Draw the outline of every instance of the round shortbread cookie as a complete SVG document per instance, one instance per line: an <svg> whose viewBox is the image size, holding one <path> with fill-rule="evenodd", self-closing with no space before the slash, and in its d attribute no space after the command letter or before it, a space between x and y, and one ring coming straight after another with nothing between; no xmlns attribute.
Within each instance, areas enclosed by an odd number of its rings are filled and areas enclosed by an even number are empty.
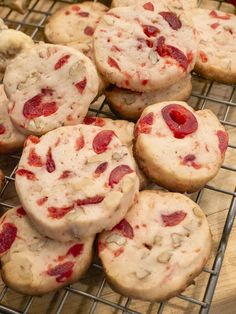
<svg viewBox="0 0 236 314"><path fill-rule="evenodd" d="M170 11L165 7L159 7L153 2L148 2L148 8L146 4L139 6L121 7L112 9L102 17L94 33L94 47L95 59L99 70L106 78L110 82L115 84L120 87L137 91L153 91L166 88L177 82L193 69L195 62L197 51L197 35L190 19L186 13L182 10L178 15Z"/></svg>
<svg viewBox="0 0 236 314"><path fill-rule="evenodd" d="M46 25L45 30L45 35L47 40L52 43L57 44L63 44L76 41L83 43L91 43L93 34L96 27L101 17L104 13L108 11L108 7L99 2L85 1L85 2L77 4L68 5L61 8L56 11L49 19Z"/></svg>
<svg viewBox="0 0 236 314"><path fill-rule="evenodd" d="M156 183L171 191L186 192L192 192L197 190L203 186L216 175L223 162L228 143L228 134L215 115L209 110L203 110L195 111L184 102L176 102L163 102L147 107L143 112L135 127L135 136L134 153L137 161L140 167L148 177L152 178Z"/></svg>
<svg viewBox="0 0 236 314"><path fill-rule="evenodd" d="M28 36L22 32L11 29L4 29L0 31L0 73L4 73L7 66L10 62L12 60L18 55L22 52L24 52L33 46L34 44L33 40Z"/></svg>
<svg viewBox="0 0 236 314"><path fill-rule="evenodd" d="M5 181L5 176L2 170L0 168L0 193L4 185Z"/></svg>
<svg viewBox="0 0 236 314"><path fill-rule="evenodd" d="M84 118L84 123L88 125L93 125L101 127L104 129L106 129L114 131L123 144L125 144L129 149L131 155L133 158L133 145L134 123L123 120L114 120L107 118L96 117L92 116L89 116ZM134 163L136 172L139 179L139 186L140 190L144 189L148 184L148 180L144 174L139 168L134 158L133 159ZM119 152L117 152L117 158L119 158Z"/></svg>
<svg viewBox="0 0 236 314"><path fill-rule="evenodd" d="M186 10L196 8L197 6L197 0L169 0L165 1L159 0L154 1L152 0L152 2L156 2L158 4L162 3L172 9L182 9ZM147 0L112 0L111 7L126 7L132 5L140 4L144 4L148 2Z"/></svg>
<svg viewBox="0 0 236 314"><path fill-rule="evenodd" d="M149 92L140 93L131 91L126 89L121 89L117 87L113 86L105 91L106 96L110 107L113 112L122 118L131 120L136 121L140 116L144 109L148 106L158 102L167 101L172 100L183 101L188 99L190 95L192 90L191 75L187 75L187 76L171 86L166 89Z"/></svg>
<svg viewBox="0 0 236 314"><path fill-rule="evenodd" d="M199 44L197 60L194 69L199 74L206 78L224 83L236 83L236 16L232 14L226 13L220 11L197 8L197 9L192 10L192 18L195 26L199 34L200 43Z"/></svg>
<svg viewBox="0 0 236 314"><path fill-rule="evenodd" d="M7 106L8 100L5 94L2 83L0 86L0 154L4 154L9 153L16 151L22 147L26 138L26 136L22 134L16 129L12 123L8 114Z"/></svg>
<svg viewBox="0 0 236 314"><path fill-rule="evenodd" d="M203 212L197 204L185 196L177 193L173 193L157 191L142 191L139 195L138 200L129 211L123 220L109 232L103 232L99 237L99 256L102 262L105 272L108 281L115 290L123 295L136 298L147 301L162 301L170 298L185 290L186 287L192 283L194 278L201 272L209 257L211 250L211 236L209 226L206 218Z"/></svg>
<svg viewBox="0 0 236 314"><path fill-rule="evenodd" d="M133 161L128 149L117 137L112 130L103 130L99 127L87 125L79 125L59 128L39 138L35 137L28 137L16 174L16 188L19 197L30 218L41 233L59 241L67 241L71 239L87 237L103 230L109 230L122 219L133 202L138 193L138 178L134 169ZM119 151L119 158L116 157Z"/></svg>
<svg viewBox="0 0 236 314"><path fill-rule="evenodd" d="M64 243L55 241L43 236L34 229L29 220L23 207L17 207L7 211L0 221L0 246L1 274L4 281L9 287L21 293L31 295L41 295L58 289L64 286L77 281L84 275L91 263L92 257L92 248L94 236L89 237L79 242L74 240Z"/></svg>
<svg viewBox="0 0 236 314"><path fill-rule="evenodd" d="M9 113L11 118L14 123L23 133L40 135L64 125L76 124L82 122L88 110L89 105L96 96L98 91L98 77L95 67L89 59L81 53L73 48L64 46L40 43L42 44L36 45L25 53L21 54L11 62L7 68L4 78L4 87L8 97L11 102L9 106Z"/></svg>

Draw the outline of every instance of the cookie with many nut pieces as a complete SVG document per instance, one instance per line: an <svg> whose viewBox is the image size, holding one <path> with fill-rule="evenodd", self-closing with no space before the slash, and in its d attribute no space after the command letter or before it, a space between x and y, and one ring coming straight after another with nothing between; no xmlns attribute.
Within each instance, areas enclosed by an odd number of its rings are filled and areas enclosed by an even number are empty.
<svg viewBox="0 0 236 314"><path fill-rule="evenodd" d="M92 248L94 236L88 237L80 241L70 241L66 243L61 243L45 237L36 231L32 225L23 207L20 206L7 211L0 221L0 247L1 271L2 278L9 287L21 293L31 295L41 295L58 289L64 286L79 280L91 264L92 256Z"/></svg>
<svg viewBox="0 0 236 314"><path fill-rule="evenodd" d="M3 172L0 168L0 193L4 185L5 181L5 177Z"/></svg>
<svg viewBox="0 0 236 314"><path fill-rule="evenodd" d="M158 4L162 3L165 4L169 8L178 9L182 9L186 10L194 8L198 7L197 6L197 0L169 0L165 1L159 0L153 1L157 3ZM111 7L124 7L137 4L143 4L147 3L147 0L112 0Z"/></svg>
<svg viewBox="0 0 236 314"><path fill-rule="evenodd" d="M193 192L200 188L216 175L223 162L228 143L228 134L215 115L209 110L200 110L195 112L187 103L174 101L176 102L164 102L155 104L146 108L143 112L135 127L135 135L134 154L139 165L146 175L151 178L158 184L171 191L186 192Z"/></svg>
<svg viewBox="0 0 236 314"><path fill-rule="evenodd" d="M110 107L113 112L122 118L131 120L136 121L140 116L144 109L148 106L158 102L167 101L172 100L183 101L188 99L190 95L192 90L191 75L189 74L184 78L179 81L168 88L151 92L147 92L141 93L135 92L125 89L121 89L117 87L112 86L105 91L106 96Z"/></svg>
<svg viewBox="0 0 236 314"><path fill-rule="evenodd" d="M28 8L31 1L32 0L3 0L3 3L10 8L17 11L18 12L24 14Z"/></svg>
<svg viewBox="0 0 236 314"><path fill-rule="evenodd" d="M147 301L162 301L171 298L184 290L202 270L206 263L209 257L211 249L211 236L207 220L203 212L197 204L185 196L177 193L173 193L157 191L146 191L140 193L137 201L129 211L123 220L110 231L102 233L99 237L99 255L108 281L115 290L123 295L136 298Z"/></svg>
<svg viewBox="0 0 236 314"><path fill-rule="evenodd" d="M102 15L107 11L108 11L108 7L99 2L86 1L84 2L65 6L57 10L49 19L46 25L45 30L45 35L47 40L52 43L57 44L63 44L71 42L77 41L81 43L91 43L93 34L96 27Z"/></svg>
<svg viewBox="0 0 236 314"><path fill-rule="evenodd" d="M236 16L232 14L219 11L199 8L192 10L192 17L195 27L198 31L200 40L199 44L197 60L194 69L199 74L206 78L224 83L229 83L233 84L236 83Z"/></svg>
<svg viewBox="0 0 236 314"><path fill-rule="evenodd" d="M149 2L143 5L116 8L112 9L102 17L94 33L94 47L95 59L99 71L106 77L109 82L113 83L119 87L141 92L167 88L177 82L193 69L196 57L198 40L190 18L183 10L178 15L164 7L158 5L154 2Z"/></svg>
<svg viewBox="0 0 236 314"><path fill-rule="evenodd" d="M64 125L70 125L82 122L88 110L90 104L96 96L98 91L98 78L96 70L90 59L78 51L70 47L40 43L42 44L36 45L25 53L21 54L11 62L7 68L3 81L5 90L8 97L11 102L9 106L9 113L13 122L23 133L40 135Z"/></svg>
<svg viewBox="0 0 236 314"><path fill-rule="evenodd" d="M21 202L35 226L42 234L60 241L66 241L76 238L83 238L101 231L110 229L122 219L138 194L138 178L134 169L134 163L128 149L118 138L112 130L103 130L99 127L87 125L66 126L52 131L40 138L29 136L23 152L16 175L16 189ZM121 156L118 160L116 157L118 151Z"/></svg>
<svg viewBox="0 0 236 314"><path fill-rule="evenodd" d="M9 153L16 151L22 147L26 138L26 136L22 134L16 129L12 123L8 114L7 106L8 100L5 94L2 83L0 86L0 154L4 154Z"/></svg>
<svg viewBox="0 0 236 314"><path fill-rule="evenodd" d="M84 123L88 125L93 125L101 127L104 129L108 129L114 131L123 144L127 145L129 149L131 156L133 156L133 152L134 124L130 122L123 120L114 120L107 118L95 117L89 116L84 118ZM135 169L139 179L139 184L140 190L144 189L148 184L148 180L144 174L139 168L134 158L133 159L135 165ZM117 160L123 156L118 153L117 151L116 156Z"/></svg>

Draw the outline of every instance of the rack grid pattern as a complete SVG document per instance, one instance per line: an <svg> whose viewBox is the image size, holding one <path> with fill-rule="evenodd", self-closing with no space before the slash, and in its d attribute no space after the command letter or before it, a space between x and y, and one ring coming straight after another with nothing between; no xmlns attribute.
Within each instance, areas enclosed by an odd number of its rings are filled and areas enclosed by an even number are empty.
<svg viewBox="0 0 236 314"><path fill-rule="evenodd" d="M236 188L232 191L211 185L207 185L195 195L194 200L199 203L205 190L209 190L214 191L223 195L228 195L231 199L231 203L229 207L222 234L214 260L212 267L203 270L210 275L205 289L205 293L202 299L193 298L183 294L177 296L184 301L189 302L198 306L199 313L204 314L208 313L210 308L211 303L223 261L228 240L233 224L236 213ZM102 304L110 308L110 313L129 313L136 314L141 313L131 308L132 299L123 297L121 302L116 302L109 300L102 295L106 285L106 281L103 275L102 268L99 262L94 262L90 271L95 272L95 279L98 272L99 274L99 283L96 287L96 291L91 293L82 287L69 286L54 294L54 298L59 300L50 313L64 313L64 307L71 295L76 296L82 303L84 298L91 300L90 301L87 312L90 314L103 312L98 310L98 305ZM232 113L236 111L236 86L223 85L227 90L227 97L224 95L212 96L212 91L218 88L217 82L210 82L200 77L193 73L193 82L201 86L201 89L193 89L190 103L193 102L197 109L204 109L209 102L221 107L221 113L219 117L222 124L231 129L236 128L235 118L231 120ZM4 8L4 14L2 17L1 10L3 7L0 6L0 17L4 19L5 23L10 27L19 30L24 31L32 37L37 43L42 37L43 29L47 19L59 4L67 4L79 1L48 1L48 6L47 11L40 9L40 0L33 0L29 10L26 14L21 16L8 9ZM15 155L1 157L0 161L7 165L8 171L8 175L6 175L6 182L0 194L0 213L14 206L11 201L7 201L10 186L14 185L14 181L15 173L20 155ZM11 294L11 290L5 286L0 293L0 313L17 314L22 314L31 313L31 307L37 297L29 297L25 298L23 304L20 304L18 310L4 305L3 300L8 294ZM109 111L105 99L101 105L97 108L90 107L90 113L101 116L116 117ZM165 303L155 304L155 309L153 313L165 313ZM236 165L223 165L222 168L227 171L236 172ZM229 143L229 148L234 150L234 155L236 152L236 143ZM30 17L33 13L41 17L36 21ZM80 311L79 307L77 313L86 313ZM220 9L221 1L218 6ZM17 16L17 19L11 16ZM153 308L152 304L149 309Z"/></svg>

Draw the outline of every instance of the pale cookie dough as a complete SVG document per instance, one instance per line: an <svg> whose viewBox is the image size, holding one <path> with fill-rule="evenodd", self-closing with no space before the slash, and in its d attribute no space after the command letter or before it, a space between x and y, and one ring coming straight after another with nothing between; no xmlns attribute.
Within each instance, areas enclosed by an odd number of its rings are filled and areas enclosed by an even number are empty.
<svg viewBox="0 0 236 314"><path fill-rule="evenodd" d="M81 3L64 6L64 7L57 10L49 19L46 25L45 30L45 35L47 40L52 43L57 44L63 44L76 41L83 43L91 43L93 34L96 27L102 15L107 11L108 11L108 7L98 2L86 1Z"/></svg>
<svg viewBox="0 0 236 314"><path fill-rule="evenodd" d="M192 283L194 278L201 272L209 257L211 250L211 236L209 226L206 218L203 212L198 205L184 195L173 193L157 191L142 191L139 195L138 200L133 206L122 221L110 231L104 232L99 236L98 249L100 258L108 281L115 290L123 295L147 301L162 301L170 298L185 290L186 287Z"/></svg>
<svg viewBox="0 0 236 314"><path fill-rule="evenodd" d="M32 0L3 0L3 3L10 8L20 13L24 14L27 10L31 1Z"/></svg>
<svg viewBox="0 0 236 314"><path fill-rule="evenodd" d="M129 149L131 156L133 157L133 145L134 123L123 120L114 120L107 118L96 117L92 116L89 116L84 118L84 123L88 125L93 125L101 127L104 129L106 129L114 131L123 144L125 144ZM134 163L136 172L138 176L139 180L139 184L140 190L144 189L148 184L148 180L144 174L139 168L134 158L133 159ZM119 152L117 152L117 156L119 156Z"/></svg>
<svg viewBox="0 0 236 314"><path fill-rule="evenodd" d="M25 53L21 54L11 62L7 68L3 81L5 90L8 97L11 102L9 106L9 113L11 118L14 123L23 133L40 135L64 125L70 125L82 122L88 110L89 105L97 95L98 89L98 77L95 67L89 59L78 51L70 47L40 43L42 44L36 45Z"/></svg>
<svg viewBox="0 0 236 314"><path fill-rule="evenodd" d="M137 195L139 182L134 167L133 160L126 145L122 144L113 131L105 130L95 126L85 125L63 127L52 131L40 138L34 137L29 137L23 152L16 175L16 189L23 206L39 232L59 241L66 241L76 238L82 238L100 232L105 229L109 230L122 219L132 204Z"/></svg>
<svg viewBox="0 0 236 314"><path fill-rule="evenodd" d="M141 92L167 88L177 82L193 69L196 60L198 40L196 32L188 15L183 10L177 14L166 9L158 6L153 2L149 2L141 6L135 6L114 8L102 17L94 33L94 48L95 58L98 69L105 77L110 82L120 87Z"/></svg>
<svg viewBox="0 0 236 314"><path fill-rule="evenodd" d="M224 83L236 84L236 16L232 14L214 10L201 9L200 8L192 10L192 18L195 26L199 34L200 42L199 44L197 60L194 69L198 73L202 76L211 80L215 80Z"/></svg>
<svg viewBox="0 0 236 314"><path fill-rule="evenodd" d="M155 103L164 101L173 100L183 101L188 99L190 95L192 90L191 75L189 74L184 78L179 81L168 88L151 92L147 92L141 93L135 92L125 89L121 89L115 86L108 88L105 92L110 108L113 112L122 118L135 121L139 118L142 112L146 107Z"/></svg>
<svg viewBox="0 0 236 314"><path fill-rule="evenodd" d="M11 29L3 29L1 30L0 31L0 74L4 73L7 66L10 62L12 60L22 52L25 52L34 45L34 43L32 39L28 36L22 32Z"/></svg>
<svg viewBox="0 0 236 314"><path fill-rule="evenodd" d="M29 295L41 295L58 289L64 286L77 281L81 278L90 266L92 259L92 248L94 236L89 237L80 241L71 241L66 243L62 243L55 241L43 236L34 229L22 206L20 206L7 211L0 221L0 245L1 273L2 278L6 285L18 292Z"/></svg>
<svg viewBox="0 0 236 314"><path fill-rule="evenodd" d="M136 125L135 132L135 137L134 154L139 165L146 175L151 178L158 184L171 191L186 192L192 192L197 190L203 186L216 175L223 162L228 143L228 134L215 115L209 110L200 110L195 112L190 106L183 102L171 101L173 102L164 102L155 104L146 108L142 114Z"/></svg>
<svg viewBox="0 0 236 314"><path fill-rule="evenodd" d="M172 9L183 9L185 10L195 8L197 7L197 0L169 0L165 1L159 0L154 1L152 0L152 2L156 2L158 4L162 4L168 6L168 8ZM149 3L148 2L147 0L112 0L111 7L124 7L132 5Z"/></svg>
<svg viewBox="0 0 236 314"><path fill-rule="evenodd" d="M14 152L20 149L23 145L26 138L26 136L22 134L16 129L12 123L8 114L7 106L8 100L5 94L2 83L1 85L0 83L0 154L5 154Z"/></svg>
<svg viewBox="0 0 236 314"><path fill-rule="evenodd" d="M3 172L0 168L0 193L4 185L5 181L5 177Z"/></svg>

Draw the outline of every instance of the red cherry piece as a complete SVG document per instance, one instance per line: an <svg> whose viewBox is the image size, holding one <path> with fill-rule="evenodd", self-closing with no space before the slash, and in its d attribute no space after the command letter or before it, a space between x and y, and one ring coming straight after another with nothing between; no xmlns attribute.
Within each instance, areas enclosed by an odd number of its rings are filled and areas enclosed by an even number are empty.
<svg viewBox="0 0 236 314"><path fill-rule="evenodd" d="M77 13L79 16L84 17L88 17L89 15L89 13L87 12L81 12Z"/></svg>
<svg viewBox="0 0 236 314"><path fill-rule="evenodd" d="M152 3L150 2L148 2L144 4L143 7L145 10L154 11L154 7Z"/></svg>
<svg viewBox="0 0 236 314"><path fill-rule="evenodd" d="M5 252L10 249L16 237L17 233L17 229L15 225L11 223L4 223L2 226L2 230L0 233L0 254L4 253Z"/></svg>
<svg viewBox="0 0 236 314"><path fill-rule="evenodd" d="M207 56L203 51L199 51L199 54L202 62L205 63L208 61L208 57Z"/></svg>
<svg viewBox="0 0 236 314"><path fill-rule="evenodd" d="M42 96L43 95L39 94L33 97L29 100L25 102L23 109L23 115L26 117L24 118L31 119L36 118L42 115L42 108L41 104L42 100Z"/></svg>
<svg viewBox="0 0 236 314"><path fill-rule="evenodd" d="M99 175L106 171L106 170L108 166L108 162L104 162L102 163L96 168L95 173L97 175Z"/></svg>
<svg viewBox="0 0 236 314"><path fill-rule="evenodd" d="M52 156L51 148L49 148L49 149L46 156L46 168L49 173L50 173L54 172L56 168L55 163Z"/></svg>
<svg viewBox="0 0 236 314"><path fill-rule="evenodd" d="M58 110L57 106L55 102L50 102L42 104L43 108L42 111L42 115L46 117L51 115L57 111Z"/></svg>
<svg viewBox="0 0 236 314"><path fill-rule="evenodd" d="M109 178L109 184L113 189L113 186L119 183L122 178L126 175L135 172L127 165L122 165L118 166L111 171Z"/></svg>
<svg viewBox="0 0 236 314"><path fill-rule="evenodd" d="M42 167L43 165L43 163L41 157L36 153L35 148L31 148L28 156L28 164L31 166L38 167Z"/></svg>
<svg viewBox="0 0 236 314"><path fill-rule="evenodd" d="M57 70L61 68L61 67L67 63L70 57L70 55L66 55L62 57L57 61L57 62L54 67L55 70Z"/></svg>
<svg viewBox="0 0 236 314"><path fill-rule="evenodd" d="M85 122L83 123L89 125L93 124L93 125L102 127L106 124L105 123L104 119L103 119L99 117L94 117L88 116L86 117L85 117L83 122Z"/></svg>
<svg viewBox="0 0 236 314"><path fill-rule="evenodd" d="M87 125L95 124L93 123L96 121L96 117L88 116L87 115L84 119L83 123Z"/></svg>
<svg viewBox="0 0 236 314"><path fill-rule="evenodd" d="M84 146L85 144L83 135L80 136L80 137L76 139L76 151L77 151L81 150Z"/></svg>
<svg viewBox="0 0 236 314"><path fill-rule="evenodd" d="M229 20L231 16L229 15L231 14L226 14L228 13L220 15L214 10L212 10L209 14L211 17L225 20Z"/></svg>
<svg viewBox="0 0 236 314"><path fill-rule="evenodd" d="M95 29L93 27L87 26L86 26L84 30L84 34L89 35L87 36L92 36L94 33Z"/></svg>
<svg viewBox="0 0 236 314"><path fill-rule="evenodd" d="M193 113L184 107L180 105L175 104L171 104L167 106L166 106L161 110L162 116L165 122L172 132L175 138L181 139L190 134L194 133L198 128L198 124L197 120L193 114Z"/></svg>
<svg viewBox="0 0 236 314"><path fill-rule="evenodd" d="M155 37L159 32L160 34L160 30L157 27L150 25L143 25L143 32L149 37Z"/></svg>
<svg viewBox="0 0 236 314"><path fill-rule="evenodd" d="M68 170L67 170L63 171L63 172L59 178L60 179L66 179L72 176L73 172Z"/></svg>
<svg viewBox="0 0 236 314"><path fill-rule="evenodd" d="M124 247L121 247L114 252L114 256L117 257L121 255L124 251Z"/></svg>
<svg viewBox="0 0 236 314"><path fill-rule="evenodd" d="M28 136L27 140L30 140L32 143L37 144L41 141L40 140L37 136L31 135L29 136Z"/></svg>
<svg viewBox="0 0 236 314"><path fill-rule="evenodd" d="M110 57L108 57L108 61L107 61L110 66L115 68L119 70L120 72L121 70L117 62L117 61Z"/></svg>
<svg viewBox="0 0 236 314"><path fill-rule="evenodd" d="M70 15L71 14L70 11L66 11L65 14L66 15Z"/></svg>
<svg viewBox="0 0 236 314"><path fill-rule="evenodd" d="M224 131L220 130L216 133L218 138L219 144L219 148L221 152L222 156L224 154L227 149L228 145L228 139L229 141L228 134L228 133Z"/></svg>
<svg viewBox="0 0 236 314"><path fill-rule="evenodd" d="M36 201L36 202L38 206L42 206L48 199L48 197L44 197L39 199Z"/></svg>
<svg viewBox="0 0 236 314"><path fill-rule="evenodd" d="M79 82L75 84L75 86L78 90L80 94L82 94L87 84L87 80L85 76L84 79Z"/></svg>
<svg viewBox="0 0 236 314"><path fill-rule="evenodd" d="M172 29L177 30L181 28L182 26L182 24L180 20L176 14L172 12L160 12L159 14L162 16Z"/></svg>
<svg viewBox="0 0 236 314"><path fill-rule="evenodd" d="M220 24L216 22L216 23L211 24L210 26L212 29L216 29Z"/></svg>
<svg viewBox="0 0 236 314"><path fill-rule="evenodd" d="M104 242L100 241L98 241L98 253L102 252L106 247L106 244Z"/></svg>
<svg viewBox="0 0 236 314"><path fill-rule="evenodd" d="M89 197L86 199L82 199L78 200L75 202L77 206L81 206L90 205L98 204L102 202L104 198L104 196L100 196L98 195L93 197Z"/></svg>
<svg viewBox="0 0 236 314"><path fill-rule="evenodd" d="M130 238L128 239L133 239L134 235L133 229L132 227L126 219L123 219L123 220L114 227L113 227L112 231L118 231L125 237Z"/></svg>
<svg viewBox="0 0 236 314"><path fill-rule="evenodd" d="M151 124L152 126L154 119L154 115L152 111L145 116L140 119L137 124L135 130L135 137L136 137L141 133L149 134L151 131Z"/></svg>
<svg viewBox="0 0 236 314"><path fill-rule="evenodd" d="M67 254L67 256L71 254L73 257L77 257L83 253L84 248L84 244L83 243L79 243L77 244L76 244L70 248L69 249L67 252L66 256Z"/></svg>
<svg viewBox="0 0 236 314"><path fill-rule="evenodd" d="M64 207L58 208L60 207L49 207L48 210L48 217L56 219L58 219L62 218L69 212L74 208L74 205L66 207Z"/></svg>
<svg viewBox="0 0 236 314"><path fill-rule="evenodd" d="M72 10L77 12L78 10L79 12L80 8L78 5L73 5L71 8Z"/></svg>
<svg viewBox="0 0 236 314"><path fill-rule="evenodd" d="M27 215L26 214L26 213L23 207L19 207L19 209L18 207L16 211L17 213L20 217Z"/></svg>
<svg viewBox="0 0 236 314"><path fill-rule="evenodd" d="M200 170L201 166L200 164L195 162L196 158L196 156L192 154L188 154L190 155L186 155L183 159L181 164L183 165L190 166L198 170L199 168Z"/></svg>
<svg viewBox="0 0 236 314"><path fill-rule="evenodd" d="M166 227L170 227L178 225L180 222L184 220L187 214L188 213L186 213L182 211L177 211L173 213L168 215L163 214L161 215L162 219L163 222Z"/></svg>
<svg viewBox="0 0 236 314"><path fill-rule="evenodd" d="M73 269L74 263L69 261L62 264L59 264L52 268L51 268L47 271L47 275L56 277L56 281L60 283L62 283L66 281L72 274L73 273Z"/></svg>
<svg viewBox="0 0 236 314"><path fill-rule="evenodd" d="M6 131L6 129L4 125L2 124L0 124L0 135L4 134Z"/></svg>
<svg viewBox="0 0 236 314"><path fill-rule="evenodd" d="M188 60L186 56L184 55L182 51L175 47L170 45L166 45L165 43L165 39L162 35L160 38L158 38L156 49L156 52L162 57L168 57L172 58L177 61L180 67L183 68L184 71L186 71L188 67Z"/></svg>
<svg viewBox="0 0 236 314"><path fill-rule="evenodd" d="M100 154L106 151L112 139L112 138L115 134L113 131L109 130L102 130L104 131L100 131L95 137L93 141L93 148L96 154Z"/></svg>
<svg viewBox="0 0 236 314"><path fill-rule="evenodd" d="M37 179L34 173L31 171L24 169L19 169L16 171L16 175L25 176L28 180L32 180L33 181L37 180Z"/></svg>

